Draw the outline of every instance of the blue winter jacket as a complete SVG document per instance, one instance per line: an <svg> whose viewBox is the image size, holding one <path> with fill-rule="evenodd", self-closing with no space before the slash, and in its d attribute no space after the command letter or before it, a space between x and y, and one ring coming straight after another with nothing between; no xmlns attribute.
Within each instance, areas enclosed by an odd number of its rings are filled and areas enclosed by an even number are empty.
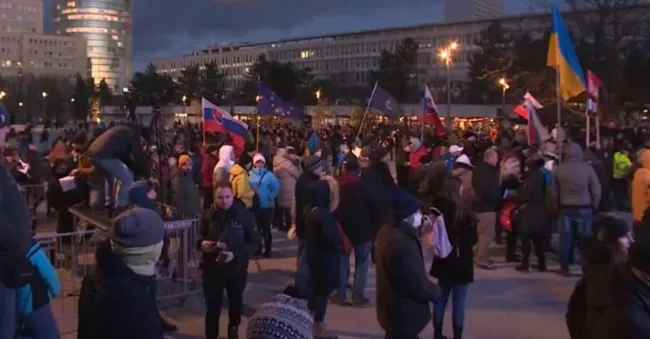
<svg viewBox="0 0 650 339"><path fill-rule="evenodd" d="M34 279L28 284L18 289L16 295L17 307L21 315L26 316L48 304L52 298L59 296L61 292L61 285L57 275L56 271L43 251L40 245L37 241L33 240L27 255L28 259L34 268L35 272Z"/></svg>
<svg viewBox="0 0 650 339"><path fill-rule="evenodd" d="M280 189L280 185L275 175L270 171L265 168L259 169L254 167L249 174L249 180L251 185L257 192L257 197L259 201L260 207L266 209L275 207L275 199L278 197Z"/></svg>

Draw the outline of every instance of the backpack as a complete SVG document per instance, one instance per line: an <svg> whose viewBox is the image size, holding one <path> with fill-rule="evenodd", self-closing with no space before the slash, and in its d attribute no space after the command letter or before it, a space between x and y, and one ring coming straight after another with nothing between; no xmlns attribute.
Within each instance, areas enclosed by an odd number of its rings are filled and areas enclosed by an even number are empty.
<svg viewBox="0 0 650 339"><path fill-rule="evenodd" d="M444 217L440 211L432 207L430 211L437 213L438 215L435 219L432 224L432 231L431 236L433 237L432 241L433 245L433 254L434 258L446 258L451 252L453 248L449 239L445 224Z"/></svg>

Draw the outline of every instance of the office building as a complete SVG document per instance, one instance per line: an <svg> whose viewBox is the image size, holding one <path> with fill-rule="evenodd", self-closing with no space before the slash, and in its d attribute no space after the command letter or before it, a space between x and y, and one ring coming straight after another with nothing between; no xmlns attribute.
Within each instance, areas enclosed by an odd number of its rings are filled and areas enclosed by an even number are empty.
<svg viewBox="0 0 650 339"><path fill-rule="evenodd" d="M444 5L444 22L454 22L487 19L492 19L505 16L504 0L445 0Z"/></svg>
<svg viewBox="0 0 650 339"><path fill-rule="evenodd" d="M10 78L22 75L65 77L73 80L77 73L85 76L87 72L86 44L84 38L64 37L43 34L43 0L0 0L0 77Z"/></svg>
<svg viewBox="0 0 650 339"><path fill-rule="evenodd" d="M119 93L123 87L128 86L132 73L132 5L131 0L96 0L90 1L54 0L54 14L53 22L55 33L59 35L82 37L87 41L87 54L90 64L90 75L98 84L103 78L114 93Z"/></svg>

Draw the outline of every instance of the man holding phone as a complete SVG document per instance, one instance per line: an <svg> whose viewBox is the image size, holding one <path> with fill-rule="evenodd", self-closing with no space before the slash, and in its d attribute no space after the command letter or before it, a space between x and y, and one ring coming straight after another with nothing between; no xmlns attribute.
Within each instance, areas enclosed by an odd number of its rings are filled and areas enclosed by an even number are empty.
<svg viewBox="0 0 650 339"><path fill-rule="evenodd" d="M202 256L200 268L203 272L203 289L206 303L205 334L205 339L217 339L219 335L219 318L221 311L224 289L228 295L229 305L229 312L228 339L237 339L243 304L243 292L247 283L247 273L249 258L261 245L261 239L257 230L254 216L239 199L235 198L230 183L226 181L214 184L214 202L210 209L204 215L197 244L198 249L202 251Z"/></svg>

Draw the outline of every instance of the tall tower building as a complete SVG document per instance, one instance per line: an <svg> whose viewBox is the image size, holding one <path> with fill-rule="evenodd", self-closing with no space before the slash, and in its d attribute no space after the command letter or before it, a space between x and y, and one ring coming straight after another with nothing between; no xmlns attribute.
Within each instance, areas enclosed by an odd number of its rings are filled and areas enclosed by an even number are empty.
<svg viewBox="0 0 650 339"><path fill-rule="evenodd" d="M54 0L53 25L55 33L59 35L80 36L85 38L87 42L87 53L90 64L90 75L97 85L103 78L115 94L121 92L121 88L127 87L131 79L132 73L132 0Z"/></svg>
<svg viewBox="0 0 650 339"><path fill-rule="evenodd" d="M504 0L445 0L444 5L444 22L453 22L468 21L480 19L486 19L505 16Z"/></svg>

